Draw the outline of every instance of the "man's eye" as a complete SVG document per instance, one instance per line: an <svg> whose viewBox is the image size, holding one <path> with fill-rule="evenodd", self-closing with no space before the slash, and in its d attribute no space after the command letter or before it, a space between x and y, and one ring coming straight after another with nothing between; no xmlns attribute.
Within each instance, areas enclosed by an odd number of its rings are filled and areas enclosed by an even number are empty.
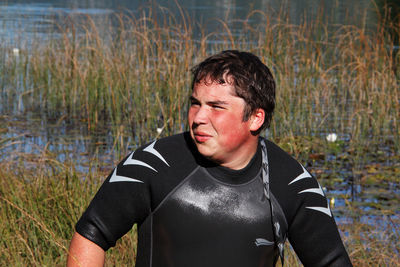
<svg viewBox="0 0 400 267"><path fill-rule="evenodd" d="M191 106L198 105L200 104L197 102L191 102Z"/></svg>
<svg viewBox="0 0 400 267"><path fill-rule="evenodd" d="M225 109L221 106L215 105L212 105L212 108L215 109Z"/></svg>

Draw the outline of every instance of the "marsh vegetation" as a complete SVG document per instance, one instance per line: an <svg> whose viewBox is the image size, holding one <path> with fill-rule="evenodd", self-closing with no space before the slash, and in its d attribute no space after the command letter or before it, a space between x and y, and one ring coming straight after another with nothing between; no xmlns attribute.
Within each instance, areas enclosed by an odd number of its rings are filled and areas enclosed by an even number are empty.
<svg viewBox="0 0 400 267"><path fill-rule="evenodd" d="M0 118L0 190L1 242L0 265L25 266L63 265L74 224L112 167L109 163L115 163L131 149L152 139L183 131L186 127L187 100L190 93L190 69L196 62L217 51L228 49L248 50L258 55L272 69L277 82L277 107L268 136L309 167L327 190L335 214L339 215L339 228L355 266L399 266L399 216L400 130L399 125L400 103L400 55L397 41L400 34L400 21L389 20L384 12L378 25L371 28L346 25L332 25L319 18L299 25L289 24L284 10L274 20L265 12L258 10L250 12L246 20L240 21L240 31L233 31L223 19L219 20L220 28L218 32L201 32L200 36L194 36L193 29L200 26L182 10L178 18L166 11L159 13L148 10L138 17L126 12L114 15L100 28L88 15L77 23L71 16L58 26L61 35L49 40L34 39L29 46L17 48L0 44L0 102L2 114ZM92 153L83 171L80 165L67 157L61 160L45 145L36 149L40 153L18 152L13 149L28 133L17 134L11 129L21 119L34 115L58 125L83 125L89 134L105 131L113 139L108 145L116 152L106 164ZM134 228L109 254L107 265L133 265L136 237ZM288 266L296 266L297 260L293 253L288 253ZM325 140L329 133L337 134L338 140ZM258 24L250 23L257 18Z"/></svg>

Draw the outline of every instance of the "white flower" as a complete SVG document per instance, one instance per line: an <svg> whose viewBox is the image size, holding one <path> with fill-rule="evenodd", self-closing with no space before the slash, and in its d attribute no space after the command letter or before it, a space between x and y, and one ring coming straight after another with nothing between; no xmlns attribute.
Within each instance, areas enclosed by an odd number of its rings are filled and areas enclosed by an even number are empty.
<svg viewBox="0 0 400 267"><path fill-rule="evenodd" d="M330 207L333 208L335 207L335 199L333 196L330 201Z"/></svg>
<svg viewBox="0 0 400 267"><path fill-rule="evenodd" d="M335 133L331 133L326 136L326 140L329 142L335 142L337 139L337 134Z"/></svg>
<svg viewBox="0 0 400 267"><path fill-rule="evenodd" d="M156 130L158 134L162 134L161 133L163 130L163 128L157 128L157 130Z"/></svg>
<svg viewBox="0 0 400 267"><path fill-rule="evenodd" d="M13 48L13 52L14 56L18 56L20 51L18 48Z"/></svg>

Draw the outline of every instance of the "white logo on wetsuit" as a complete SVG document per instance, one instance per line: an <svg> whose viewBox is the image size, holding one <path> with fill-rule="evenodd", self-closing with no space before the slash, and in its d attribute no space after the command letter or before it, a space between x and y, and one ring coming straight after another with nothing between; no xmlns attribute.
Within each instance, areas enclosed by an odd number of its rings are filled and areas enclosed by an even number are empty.
<svg viewBox="0 0 400 267"><path fill-rule="evenodd" d="M267 246L272 245L275 243L262 238L257 238L255 242L255 245L258 246Z"/></svg>
<svg viewBox="0 0 400 267"><path fill-rule="evenodd" d="M318 211L323 213L331 217L332 217L332 214L329 206L329 202L327 200L327 207L323 207L317 206L316 207L310 206L306 206L305 208ZM311 174L300 164L303 170L303 172L290 182L288 185L290 185L294 183L303 179L312 178ZM318 182L318 188L310 188L299 192L298 194L309 193L313 193L318 194L324 197L325 198L324 192Z"/></svg>
<svg viewBox="0 0 400 267"><path fill-rule="evenodd" d="M143 181L128 177L124 176L117 175L117 166L114 170L112 175L109 181L110 183L115 182L136 182L143 183ZM153 171L158 172L157 170L148 164L144 162L139 160L133 159L134 152L132 152L128 158L127 158L123 164L124 166L127 165L136 165L145 167L150 169ZM143 149L143 151L150 153L154 155L161 160L169 167L169 165L165 159L162 156L154 147L156 141L150 144L150 145Z"/></svg>

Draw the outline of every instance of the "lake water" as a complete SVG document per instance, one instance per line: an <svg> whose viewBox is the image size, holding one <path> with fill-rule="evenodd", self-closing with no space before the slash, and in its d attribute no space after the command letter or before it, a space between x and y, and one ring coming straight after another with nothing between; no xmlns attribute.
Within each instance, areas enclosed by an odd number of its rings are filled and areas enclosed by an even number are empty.
<svg viewBox="0 0 400 267"><path fill-rule="evenodd" d="M105 18L117 12L130 12L135 15L140 15L144 7L153 6L164 7L180 18L180 8L192 19L205 25L209 31L216 31L221 25L218 19L225 18L232 27L236 21L245 20L251 10L261 10L267 13L271 18L276 18L281 9L285 10L291 23L298 24L303 22L306 14L307 19L314 20L319 16L323 19L334 24L349 24L368 27L376 24L378 17L376 11L383 11L383 1L360 0L346 1L334 0L330 1L294 0L290 1L266 0L244 1L246 0L198 1L194 0L188 1L171 1L161 0L154 4L149 4L153 1L130 1L124 0L108 1L104 0L92 1L88 0L84 1L70 0L72 1L52 0L33 1L13 0L0 2L0 39L3 45L9 43L27 44L33 36L45 39L54 37L57 30L57 26L67 16L78 16L91 15L100 26ZM398 1L393 0L392 6Z"/></svg>
<svg viewBox="0 0 400 267"><path fill-rule="evenodd" d="M318 17L333 24L347 24L373 28L378 22L377 11L383 12L383 1L358 0L348 1L320 1L304 0L294 1L260 0L252 1L240 0L204 1L164 1L157 1L159 6L165 7L180 19L180 7L192 20L200 22L207 27L207 31L217 31L221 25L218 19L224 18L235 31L235 22L245 20L250 11L256 9L266 12L272 19L276 18L282 8L287 12L290 23L301 24L305 20L314 20ZM38 37L44 40L57 38L58 26L68 15L83 19L86 15L90 15L97 25L101 25L105 18L119 12L130 12L134 15L139 15L147 10L143 8L156 4L151 4L147 1L138 1L72 0L66 1L54 0L30 1L17 0L13 1L1 1L0 6L0 46L18 47L29 47L31 40ZM67 159L81 162L80 170L85 170L92 158L88 155L97 155L100 161L112 164L123 155L114 152L113 138L106 129L96 135L89 133L84 125L77 123L70 125L48 120L38 114L30 114L21 118L16 114L1 114L0 123L7 126L5 138L10 138L16 143L2 150L7 152L14 151L36 154L41 152L44 147L55 153L58 160L63 161ZM346 194L355 195L362 189L351 187L347 184L340 186L338 190L331 193L337 195ZM399 185L394 184L388 193L400 194ZM394 0L390 3L400 9L400 3ZM133 149L127 145L120 153ZM343 207L345 203L339 199L337 203ZM157 7L153 10L163 10ZM128 138L124 143L130 143ZM4 159L0 153L0 160ZM256 20L249 23L257 23ZM362 197L357 198L362 201Z"/></svg>

